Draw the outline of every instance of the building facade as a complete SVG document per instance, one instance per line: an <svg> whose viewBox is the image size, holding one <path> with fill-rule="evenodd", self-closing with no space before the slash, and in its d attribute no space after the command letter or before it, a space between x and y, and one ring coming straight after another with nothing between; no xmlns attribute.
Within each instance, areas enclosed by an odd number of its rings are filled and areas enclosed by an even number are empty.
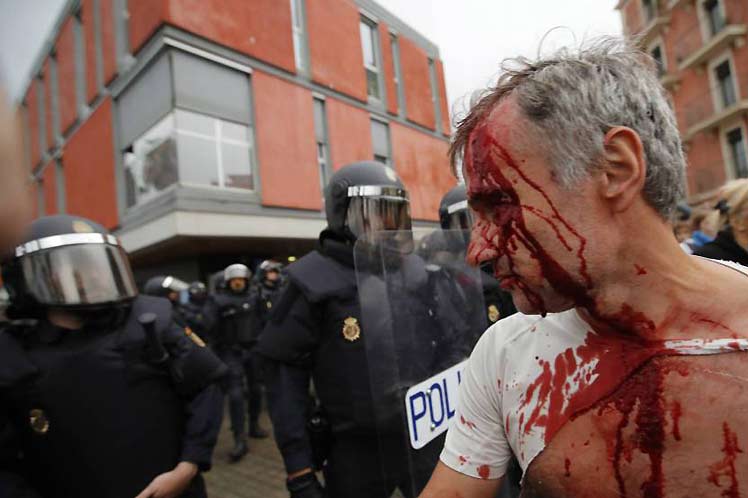
<svg viewBox="0 0 748 498"><path fill-rule="evenodd" d="M694 202L707 198L727 180L748 176L748 46L745 41L748 34L748 0L620 0L617 7L621 11L625 34L637 35L641 45L655 60L659 67L662 83L670 93L688 158L688 179L689 199Z"/></svg>
<svg viewBox="0 0 748 498"><path fill-rule="evenodd" d="M312 249L324 222L322 187L337 168L357 160L377 160L395 167L410 192L412 215L420 228L434 226L440 196L455 184L446 157L450 127L442 63L435 45L371 0L69 0L36 62L22 101L28 163L35 180L38 214L70 213L89 217L115 231L130 252L140 280L156 272L172 273L186 280L198 279L239 259L251 263L264 257L300 255Z"/></svg>

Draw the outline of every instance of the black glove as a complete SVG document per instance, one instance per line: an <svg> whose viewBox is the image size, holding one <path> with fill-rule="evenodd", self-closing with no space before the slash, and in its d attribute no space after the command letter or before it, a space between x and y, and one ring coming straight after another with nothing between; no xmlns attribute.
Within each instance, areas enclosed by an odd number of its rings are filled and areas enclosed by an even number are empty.
<svg viewBox="0 0 748 498"><path fill-rule="evenodd" d="M324 488L321 486L313 472L310 472L294 478L287 481L286 486L290 493L290 498L325 498Z"/></svg>

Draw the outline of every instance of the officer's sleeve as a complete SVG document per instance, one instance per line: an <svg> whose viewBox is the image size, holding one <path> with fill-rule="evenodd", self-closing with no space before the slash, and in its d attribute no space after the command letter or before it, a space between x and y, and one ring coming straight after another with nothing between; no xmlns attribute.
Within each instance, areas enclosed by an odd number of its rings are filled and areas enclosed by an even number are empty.
<svg viewBox="0 0 748 498"><path fill-rule="evenodd" d="M264 376L266 387L269 413L272 423L277 446L282 455L286 469L288 474L313 466L313 455L310 439L306 428L307 410L309 403L309 387L310 375L308 370L266 358L264 362Z"/></svg>
<svg viewBox="0 0 748 498"><path fill-rule="evenodd" d="M226 365L207 347L203 341L189 330L174 325L168 329L164 342L169 354L169 365L173 379L179 393L187 399L191 399L207 387L223 378L228 372Z"/></svg>
<svg viewBox="0 0 748 498"><path fill-rule="evenodd" d="M470 324L466 319L464 311L460 308L467 305L462 294L455 283L441 272L432 276L432 283L436 304L436 312L441 335L438 368L440 369L447 368L465 359L469 353L465 339L470 332Z"/></svg>
<svg viewBox="0 0 748 498"><path fill-rule="evenodd" d="M217 439L223 416L223 395L218 385L212 384L201 391L186 404L187 420L183 441L181 461L194 462L203 473L211 468L212 455Z"/></svg>
<svg viewBox="0 0 748 498"><path fill-rule="evenodd" d="M311 368L313 356L320 342L319 325L321 318L318 312L295 285L289 284L273 308L270 318L262 334L257 349L258 353L267 358L300 367Z"/></svg>

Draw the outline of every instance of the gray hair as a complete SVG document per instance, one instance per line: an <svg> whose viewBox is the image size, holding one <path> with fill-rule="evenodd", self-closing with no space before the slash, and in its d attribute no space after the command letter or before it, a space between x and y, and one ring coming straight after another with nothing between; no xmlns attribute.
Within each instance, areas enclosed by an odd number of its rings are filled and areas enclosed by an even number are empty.
<svg viewBox="0 0 748 498"><path fill-rule="evenodd" d="M685 160L675 117L657 76L652 59L623 39L606 37L595 40L587 46L574 51L563 49L549 57L533 61L522 57L503 61L501 74L496 85L485 90L473 104L467 115L459 121L450 148L450 159L454 168L459 161L472 131L506 97L514 95L522 112L533 131L544 137L542 148L551 162L554 176L562 187L570 188L589 175L600 163L603 152L605 132L616 126L625 126L637 131L643 144L647 167L643 194L646 201L665 219L671 219L678 201L685 196Z"/></svg>

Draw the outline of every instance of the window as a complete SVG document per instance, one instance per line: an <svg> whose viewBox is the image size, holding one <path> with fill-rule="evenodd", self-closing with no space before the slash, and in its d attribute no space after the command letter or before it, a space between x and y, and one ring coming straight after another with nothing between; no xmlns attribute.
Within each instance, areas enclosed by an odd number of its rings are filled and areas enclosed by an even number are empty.
<svg viewBox="0 0 748 498"><path fill-rule="evenodd" d="M391 166L391 158L389 134L389 130L387 124L376 119L371 119L372 135L372 140L374 156L374 160Z"/></svg>
<svg viewBox="0 0 748 498"><path fill-rule="evenodd" d="M652 20L656 17L657 12L656 9L656 0L642 0L642 7L646 23Z"/></svg>
<svg viewBox="0 0 748 498"><path fill-rule="evenodd" d="M292 24L293 39L295 63L297 70L301 73L308 74L308 56L306 48L305 23L303 5L304 0L290 0L291 4Z"/></svg>
<svg viewBox="0 0 748 498"><path fill-rule="evenodd" d="M99 0L95 0L92 2L93 8L94 40L95 57L97 90L103 89L104 85L103 52L103 47L101 25L102 27L100 2Z"/></svg>
<svg viewBox="0 0 748 498"><path fill-rule="evenodd" d="M654 59L657 69L659 76L663 76L666 72L665 64L662 49L660 45L656 45L650 52L651 57Z"/></svg>
<svg viewBox="0 0 748 498"><path fill-rule="evenodd" d="M145 201L174 184L253 190L252 162L253 152L251 129L247 125L188 111L178 109L170 113L138 139L125 152L123 161L126 174L126 193L128 207Z"/></svg>
<svg viewBox="0 0 748 498"><path fill-rule="evenodd" d="M727 140L732 162L733 170L736 178L748 178L748 155L746 151L746 141L743 135L741 128L737 128L727 132Z"/></svg>
<svg viewBox="0 0 748 498"><path fill-rule="evenodd" d="M733 104L737 101L737 98L734 84L729 60L726 60L714 68L721 103L723 107L727 107Z"/></svg>
<svg viewBox="0 0 748 498"><path fill-rule="evenodd" d="M128 24L127 0L113 0L113 9L115 32L115 41L117 57L117 64L120 69L128 67L133 61L129 51Z"/></svg>
<svg viewBox="0 0 748 498"><path fill-rule="evenodd" d="M60 130L59 102L57 60L55 55L51 55L49 59L49 70L50 98L51 98L50 107L52 127L53 140L57 140L61 133ZM55 143L51 144L47 144L50 149L54 147Z"/></svg>
<svg viewBox="0 0 748 498"><path fill-rule="evenodd" d="M380 76L378 50L378 41L376 25L362 17L360 24L360 32L367 83L367 93L370 98L380 101L382 100L380 84Z"/></svg>
<svg viewBox="0 0 748 498"><path fill-rule="evenodd" d="M40 157L44 158L47 148L46 139L47 135L46 130L46 97L44 80L40 75L36 81L37 110L38 114L38 124L36 132L38 137L38 141L40 149Z"/></svg>
<svg viewBox="0 0 748 498"><path fill-rule="evenodd" d="M720 8L719 0L706 0L703 5L706 15L707 24L709 29L709 34L713 36L720 32L725 26L725 20Z"/></svg>
<svg viewBox="0 0 748 498"><path fill-rule="evenodd" d="M405 109L405 100L404 89L401 83L402 82L399 46L399 41L397 35L391 33L390 37L392 52L394 71L394 79L396 91L398 114L404 115Z"/></svg>
<svg viewBox="0 0 748 498"><path fill-rule="evenodd" d="M57 159L55 165L55 183L56 189L57 209L58 213L62 214L65 213L66 207L65 186L65 182L63 164L61 159Z"/></svg>
<svg viewBox="0 0 748 498"><path fill-rule="evenodd" d="M75 46L75 57L76 101L80 116L86 107L86 72L85 63L86 59L85 46L85 40L82 21L82 14L79 9L74 18L73 23Z"/></svg>
<svg viewBox="0 0 748 498"><path fill-rule="evenodd" d="M314 118L316 141L317 158L321 185L323 192L327 184L331 171L331 167L329 159L328 137L327 132L325 108L325 104L324 100L315 97L313 101L314 109Z"/></svg>
<svg viewBox="0 0 748 498"><path fill-rule="evenodd" d="M435 63L433 59L429 58L428 60L429 70L430 85L432 100L432 104L434 107L435 113L436 131L441 133L441 109L439 103L439 96Z"/></svg>

